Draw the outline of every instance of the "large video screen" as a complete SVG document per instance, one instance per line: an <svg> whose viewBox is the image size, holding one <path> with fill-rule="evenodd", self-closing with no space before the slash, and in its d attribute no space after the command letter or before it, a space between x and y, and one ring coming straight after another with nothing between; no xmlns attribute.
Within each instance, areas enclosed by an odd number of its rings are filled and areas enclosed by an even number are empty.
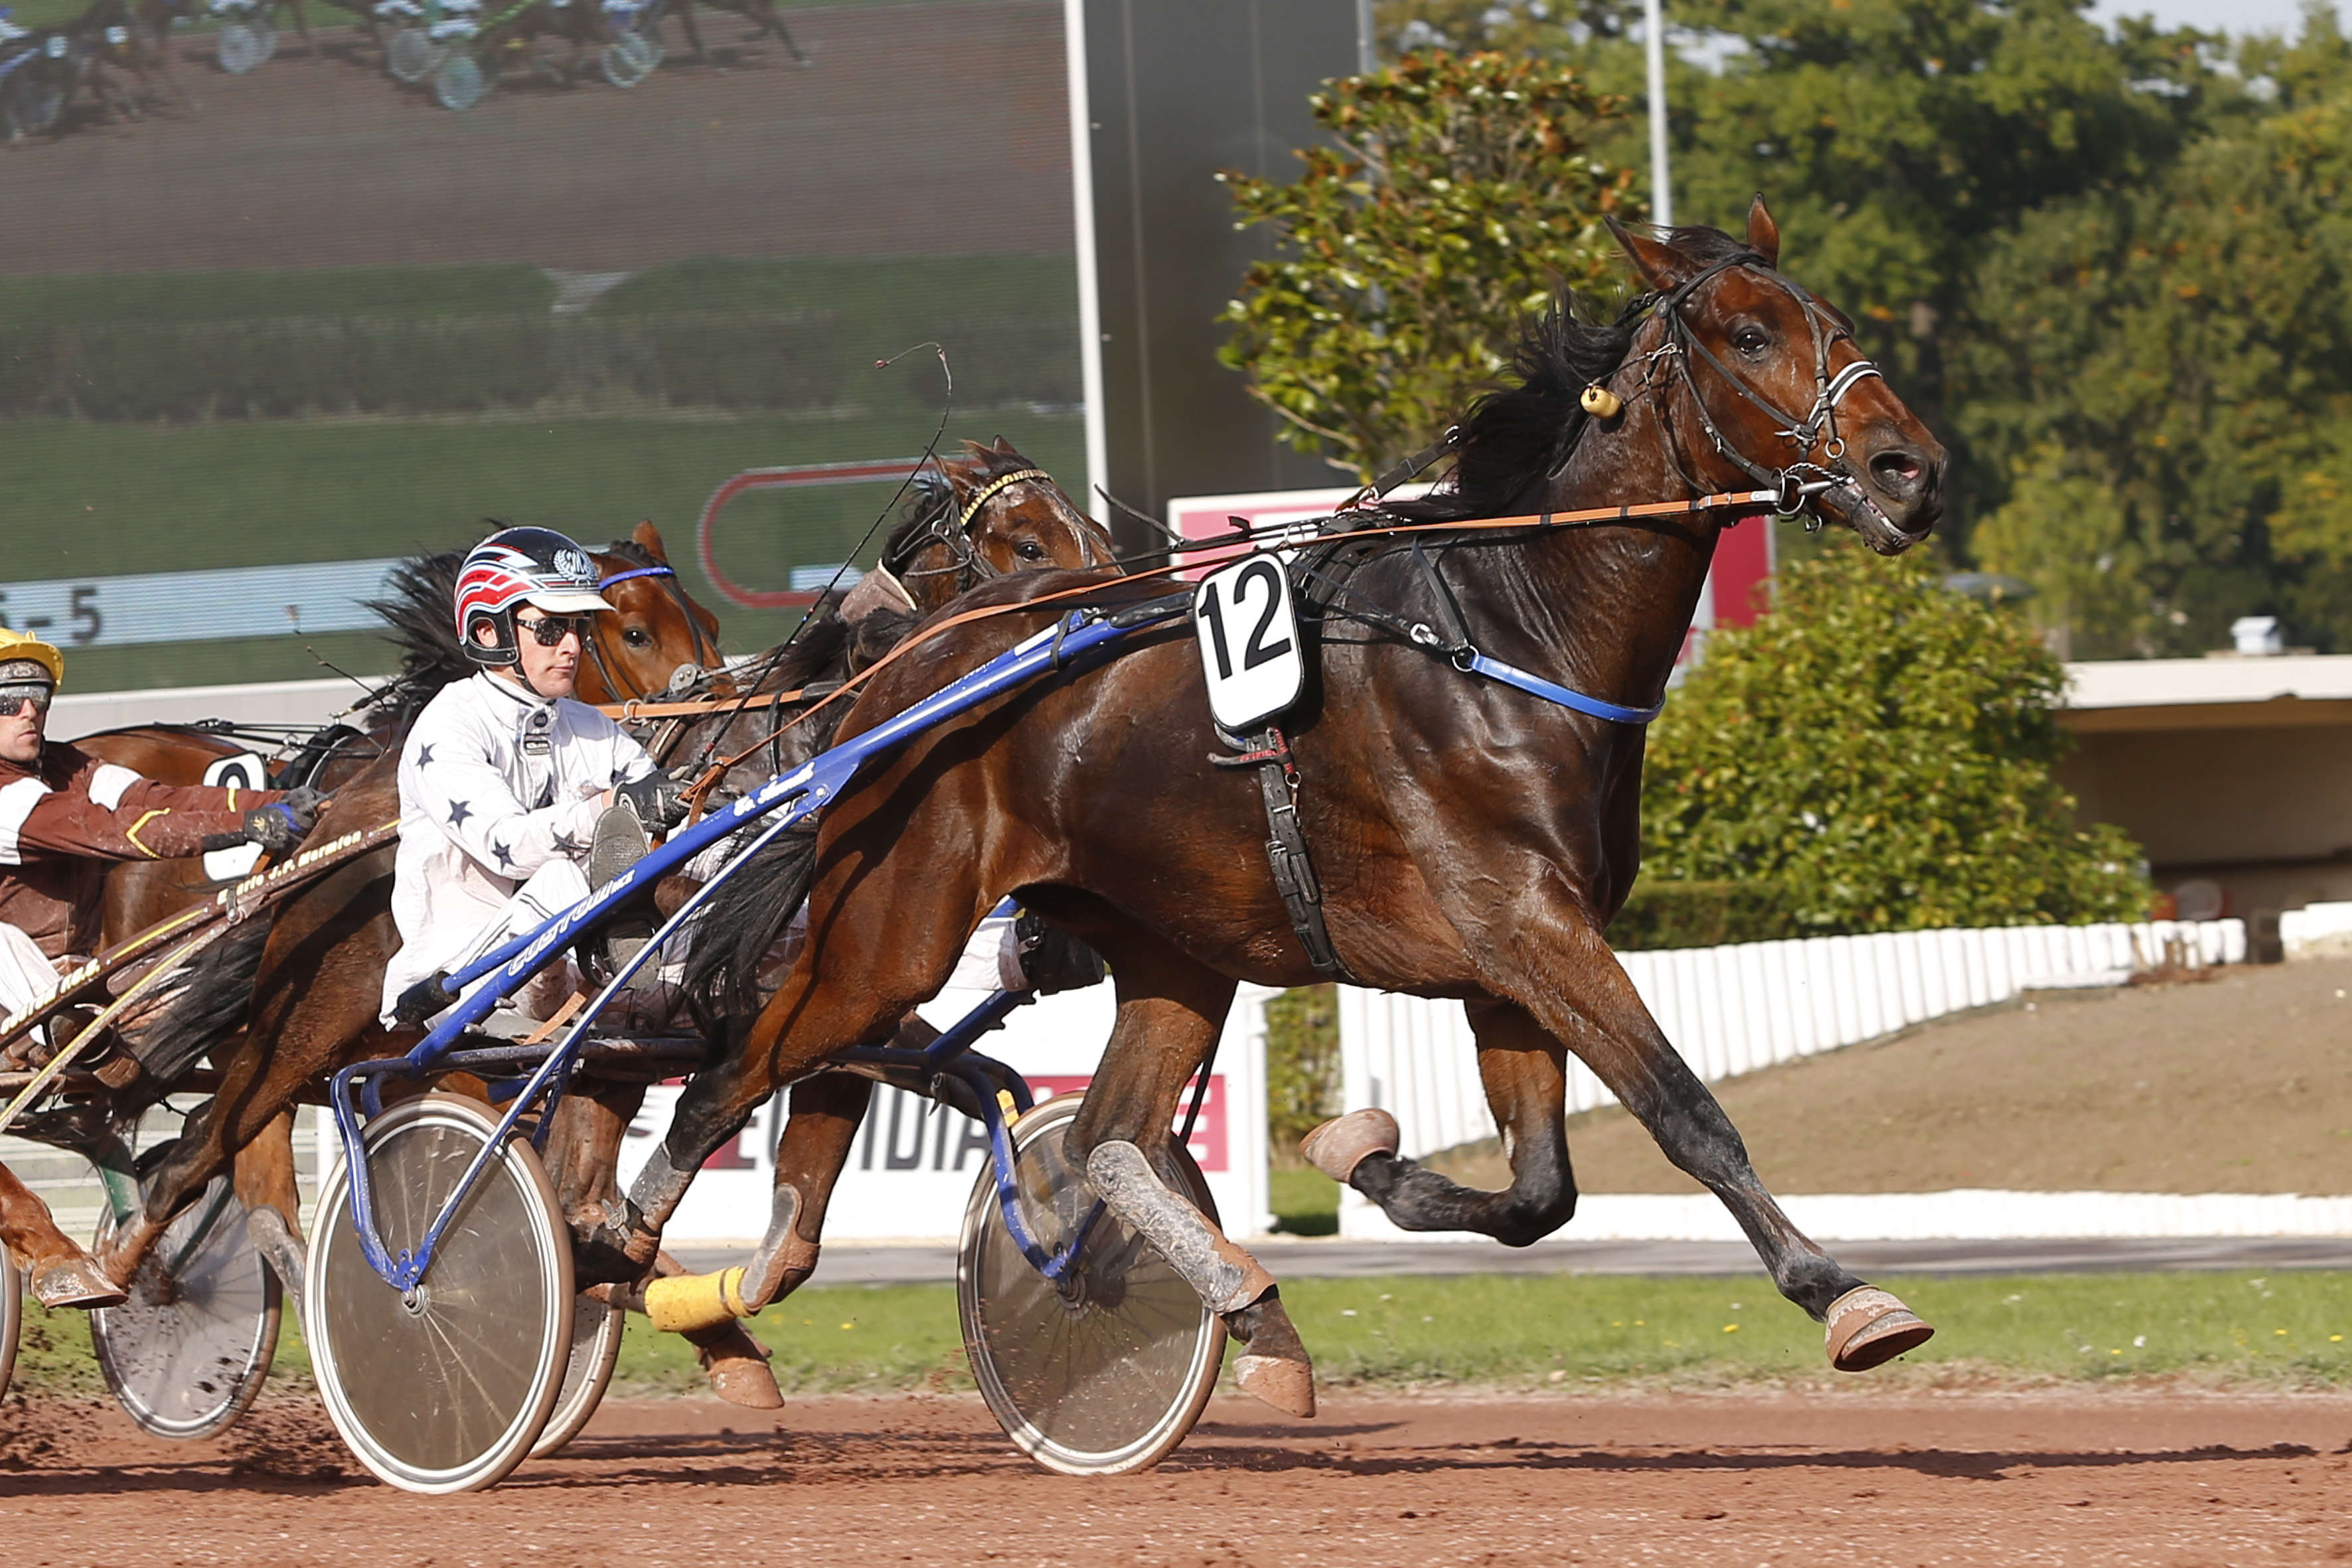
<svg viewBox="0 0 2352 1568"><path fill-rule="evenodd" d="M470 543L497 521L554 526L594 545L653 521L690 591L719 612L730 652L767 647L798 620L792 594L874 556L861 540L939 422L943 377L929 351L875 364L928 340L947 348L957 395L946 440L1005 438L1082 496L1085 476L1063 13L1059 0L703 6L604 0L387 0L349 10L311 3L307 43L289 5L186 0L168 34L124 36L74 0L15 0L16 37L0 44L0 208L9 218L0 265L0 491L6 502L0 620L61 643L76 692L384 672L397 660L358 605L401 554ZM716 493L744 470L875 464L856 480Z"/></svg>

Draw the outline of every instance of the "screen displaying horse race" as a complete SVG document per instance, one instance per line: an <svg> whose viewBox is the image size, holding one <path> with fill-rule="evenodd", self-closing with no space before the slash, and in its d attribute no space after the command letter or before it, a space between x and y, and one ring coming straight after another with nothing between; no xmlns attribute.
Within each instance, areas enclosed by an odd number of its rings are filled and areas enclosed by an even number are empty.
<svg viewBox="0 0 2352 1568"><path fill-rule="evenodd" d="M942 446L1000 437L1081 495L1083 443L1063 11L1054 0L802 5L758 0L639 11L620 1L415 0L257 7L242 0L17 0L0 57L0 199L11 237L0 258L0 485L11 500L0 620L62 645L75 691L324 677L321 660L369 676L398 662L364 601L404 553L470 545L496 521L555 527L595 545L654 522L689 593L719 612L730 653L772 644L845 561L870 564L887 525L866 536L940 424L949 367L955 395ZM718 491L743 472L847 464L842 475Z"/></svg>

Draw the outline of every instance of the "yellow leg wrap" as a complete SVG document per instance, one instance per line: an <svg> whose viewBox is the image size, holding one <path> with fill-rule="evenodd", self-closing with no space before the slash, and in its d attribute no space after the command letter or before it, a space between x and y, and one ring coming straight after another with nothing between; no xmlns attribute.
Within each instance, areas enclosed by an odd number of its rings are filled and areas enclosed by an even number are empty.
<svg viewBox="0 0 2352 1568"><path fill-rule="evenodd" d="M711 1327L752 1316L757 1310L746 1305L740 1290L746 1269L736 1266L716 1273L658 1279L646 1288L645 1300L648 1317L655 1329L667 1332L683 1332Z"/></svg>

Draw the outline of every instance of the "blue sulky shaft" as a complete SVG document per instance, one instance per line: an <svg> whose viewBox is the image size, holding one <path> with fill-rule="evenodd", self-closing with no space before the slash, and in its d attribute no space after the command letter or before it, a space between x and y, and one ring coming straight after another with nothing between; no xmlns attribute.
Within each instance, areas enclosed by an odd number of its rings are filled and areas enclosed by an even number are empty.
<svg viewBox="0 0 2352 1568"><path fill-rule="evenodd" d="M712 890L776 837L841 795L866 763L926 731L1149 624L1123 616L1117 622L1076 610L887 721L819 755L674 836L573 907L442 979L443 988L459 998L405 1058L352 1065L332 1075L330 1096L351 1177L352 1215L363 1255L386 1283L404 1291L416 1286L429 1266L434 1247L525 1111L567 1074L592 1025L644 963L692 919ZM457 1048L461 1037L580 935L593 927L636 890L771 813L780 816L678 910L596 997L512 1100L493 1139L480 1150L422 1238L395 1255L383 1242L375 1217L355 1085L377 1075L422 1076Z"/></svg>

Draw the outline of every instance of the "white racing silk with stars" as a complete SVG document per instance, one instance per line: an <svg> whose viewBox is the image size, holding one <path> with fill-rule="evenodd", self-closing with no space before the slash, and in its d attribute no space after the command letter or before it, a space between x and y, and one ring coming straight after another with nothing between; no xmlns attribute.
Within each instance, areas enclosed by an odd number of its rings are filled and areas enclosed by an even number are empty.
<svg viewBox="0 0 2352 1568"><path fill-rule="evenodd" d="M465 956L527 878L560 858L584 865L605 790L656 772L652 760L619 726L592 707L569 700L546 700L505 679L485 672L446 687L423 710L404 745L398 770L401 825L392 909L403 944L386 970L385 1007L411 986Z"/></svg>

